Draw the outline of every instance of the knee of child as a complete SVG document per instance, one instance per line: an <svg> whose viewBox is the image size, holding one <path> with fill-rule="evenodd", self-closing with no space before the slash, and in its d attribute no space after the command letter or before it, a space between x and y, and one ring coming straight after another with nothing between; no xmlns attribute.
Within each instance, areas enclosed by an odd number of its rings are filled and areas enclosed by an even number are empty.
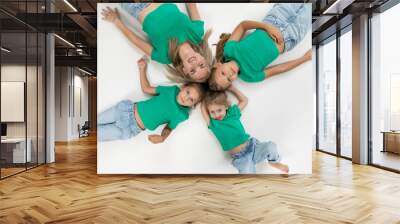
<svg viewBox="0 0 400 224"><path fill-rule="evenodd" d="M124 129L120 131L122 132L121 135L121 139L124 140L131 138L132 134L130 130Z"/></svg>

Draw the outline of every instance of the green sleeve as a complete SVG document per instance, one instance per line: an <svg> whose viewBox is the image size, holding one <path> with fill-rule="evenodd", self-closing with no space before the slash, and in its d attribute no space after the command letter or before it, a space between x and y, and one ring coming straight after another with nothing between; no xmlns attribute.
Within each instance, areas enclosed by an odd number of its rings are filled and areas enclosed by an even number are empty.
<svg viewBox="0 0 400 224"><path fill-rule="evenodd" d="M156 94L169 93L172 91L175 91L176 88L180 88L178 86L174 85L169 86L165 86L159 85L161 86L157 86L156 89Z"/></svg>
<svg viewBox="0 0 400 224"><path fill-rule="evenodd" d="M265 76L264 71L252 72L247 72L251 74L248 74L242 69L239 74L239 78L246 82L260 82L264 80L265 78Z"/></svg>
<svg viewBox="0 0 400 224"><path fill-rule="evenodd" d="M192 23L192 29L194 32L196 36L197 39L201 41L203 37L205 32L204 29L204 21L200 20L193 20Z"/></svg>
<svg viewBox="0 0 400 224"><path fill-rule="evenodd" d="M211 130L214 128L214 121L210 116L209 126L208 124L208 129L212 129Z"/></svg>
<svg viewBox="0 0 400 224"><path fill-rule="evenodd" d="M161 94L165 92L168 88L168 86L157 86L155 90L156 92L156 94Z"/></svg>
<svg viewBox="0 0 400 224"><path fill-rule="evenodd" d="M259 82L264 80L266 76L265 75L264 71L258 71L260 72L256 72L254 75L254 79L253 82Z"/></svg>
<svg viewBox="0 0 400 224"><path fill-rule="evenodd" d="M231 114L236 116L241 117L241 113L240 109L237 104L235 104L230 107L230 112Z"/></svg>
<svg viewBox="0 0 400 224"><path fill-rule="evenodd" d="M175 120L171 120L168 124L167 126L171 129L172 129L172 130L176 128L179 124L180 123L185 120L183 119L173 119Z"/></svg>
<svg viewBox="0 0 400 224"><path fill-rule="evenodd" d="M153 48L151 54L151 59L163 64L170 64L172 63L169 58L165 53L165 51L163 55L163 52L158 50L158 49L153 46Z"/></svg>
<svg viewBox="0 0 400 224"><path fill-rule="evenodd" d="M233 56L233 52L235 45L239 42L232 40L230 40L226 42L224 46L223 52L223 56L227 59L231 59Z"/></svg>

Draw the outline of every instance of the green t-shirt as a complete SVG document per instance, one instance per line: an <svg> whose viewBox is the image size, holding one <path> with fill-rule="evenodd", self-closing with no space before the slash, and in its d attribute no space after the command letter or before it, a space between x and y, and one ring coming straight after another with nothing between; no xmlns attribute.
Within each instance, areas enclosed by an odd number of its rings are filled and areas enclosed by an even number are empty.
<svg viewBox="0 0 400 224"><path fill-rule="evenodd" d="M151 55L152 59L163 64L168 64L172 63L168 55L169 49L169 40L173 38L178 38L178 44L189 41L196 45L200 43L204 34L204 22L199 20L193 21L185 14L180 11L175 4L169 3L164 3L145 17L143 24L143 31L146 32L153 48Z"/></svg>
<svg viewBox="0 0 400 224"><path fill-rule="evenodd" d="M169 128L173 129L181 122L188 119L189 115L189 108L181 105L177 102L176 98L180 90L177 86L158 86L156 89L156 93L157 95L147 100L143 101L137 103L137 111L146 129L153 130L159 126L163 124L168 123Z"/></svg>
<svg viewBox="0 0 400 224"><path fill-rule="evenodd" d="M226 43L224 47L224 59L227 61L233 60L237 62L239 66L240 70L238 75L243 81L250 82L257 82L261 81L265 79L264 69L274 60L278 57L279 51L276 44L266 32L258 29L243 38L239 41L235 41L231 40Z"/></svg>
<svg viewBox="0 0 400 224"><path fill-rule="evenodd" d="M209 127L216 137L220 143L224 151L228 151L238 146L248 140L249 136L245 131L243 126L240 120L241 114L240 108L236 105L232 105L228 110L223 120L217 120L210 118L210 122Z"/></svg>

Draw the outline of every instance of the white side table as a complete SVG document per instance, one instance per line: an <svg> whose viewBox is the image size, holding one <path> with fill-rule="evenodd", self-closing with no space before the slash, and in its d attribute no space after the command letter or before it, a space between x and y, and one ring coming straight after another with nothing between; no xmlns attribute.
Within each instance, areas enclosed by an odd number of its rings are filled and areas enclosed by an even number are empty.
<svg viewBox="0 0 400 224"><path fill-rule="evenodd" d="M27 138L27 146L26 155L25 152L25 138L6 138L8 139L3 139L1 140L1 144L12 144L14 145L13 152L13 163L20 163L31 162L31 148L32 142L30 138Z"/></svg>

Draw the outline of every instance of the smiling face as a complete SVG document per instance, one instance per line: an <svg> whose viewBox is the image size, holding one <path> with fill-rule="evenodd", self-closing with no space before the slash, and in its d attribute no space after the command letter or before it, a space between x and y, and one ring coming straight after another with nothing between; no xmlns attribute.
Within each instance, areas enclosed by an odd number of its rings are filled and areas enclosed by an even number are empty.
<svg viewBox="0 0 400 224"><path fill-rule="evenodd" d="M178 104L183 105L181 106L191 107L198 103L201 99L201 97L199 91L196 87L190 86L182 86L181 90L180 91L177 96L177 100Z"/></svg>
<svg viewBox="0 0 400 224"><path fill-rule="evenodd" d="M234 66L233 62L222 63L218 62L219 63L216 63L214 67L215 69L213 74L213 78L215 83L218 90L224 90L228 88L232 83L233 81L237 79L238 75L238 71L236 67Z"/></svg>
<svg viewBox="0 0 400 224"><path fill-rule="evenodd" d="M179 55L182 61L182 70L185 76L189 78L195 82L203 82L207 80L210 74L210 67L207 63L205 58L200 54L193 49L188 43L186 43L181 46L179 51Z"/></svg>
<svg viewBox="0 0 400 224"><path fill-rule="evenodd" d="M223 120L226 114L227 109L228 109L226 105L218 104L212 103L214 104L209 104L207 107L207 109L211 118L217 120Z"/></svg>

